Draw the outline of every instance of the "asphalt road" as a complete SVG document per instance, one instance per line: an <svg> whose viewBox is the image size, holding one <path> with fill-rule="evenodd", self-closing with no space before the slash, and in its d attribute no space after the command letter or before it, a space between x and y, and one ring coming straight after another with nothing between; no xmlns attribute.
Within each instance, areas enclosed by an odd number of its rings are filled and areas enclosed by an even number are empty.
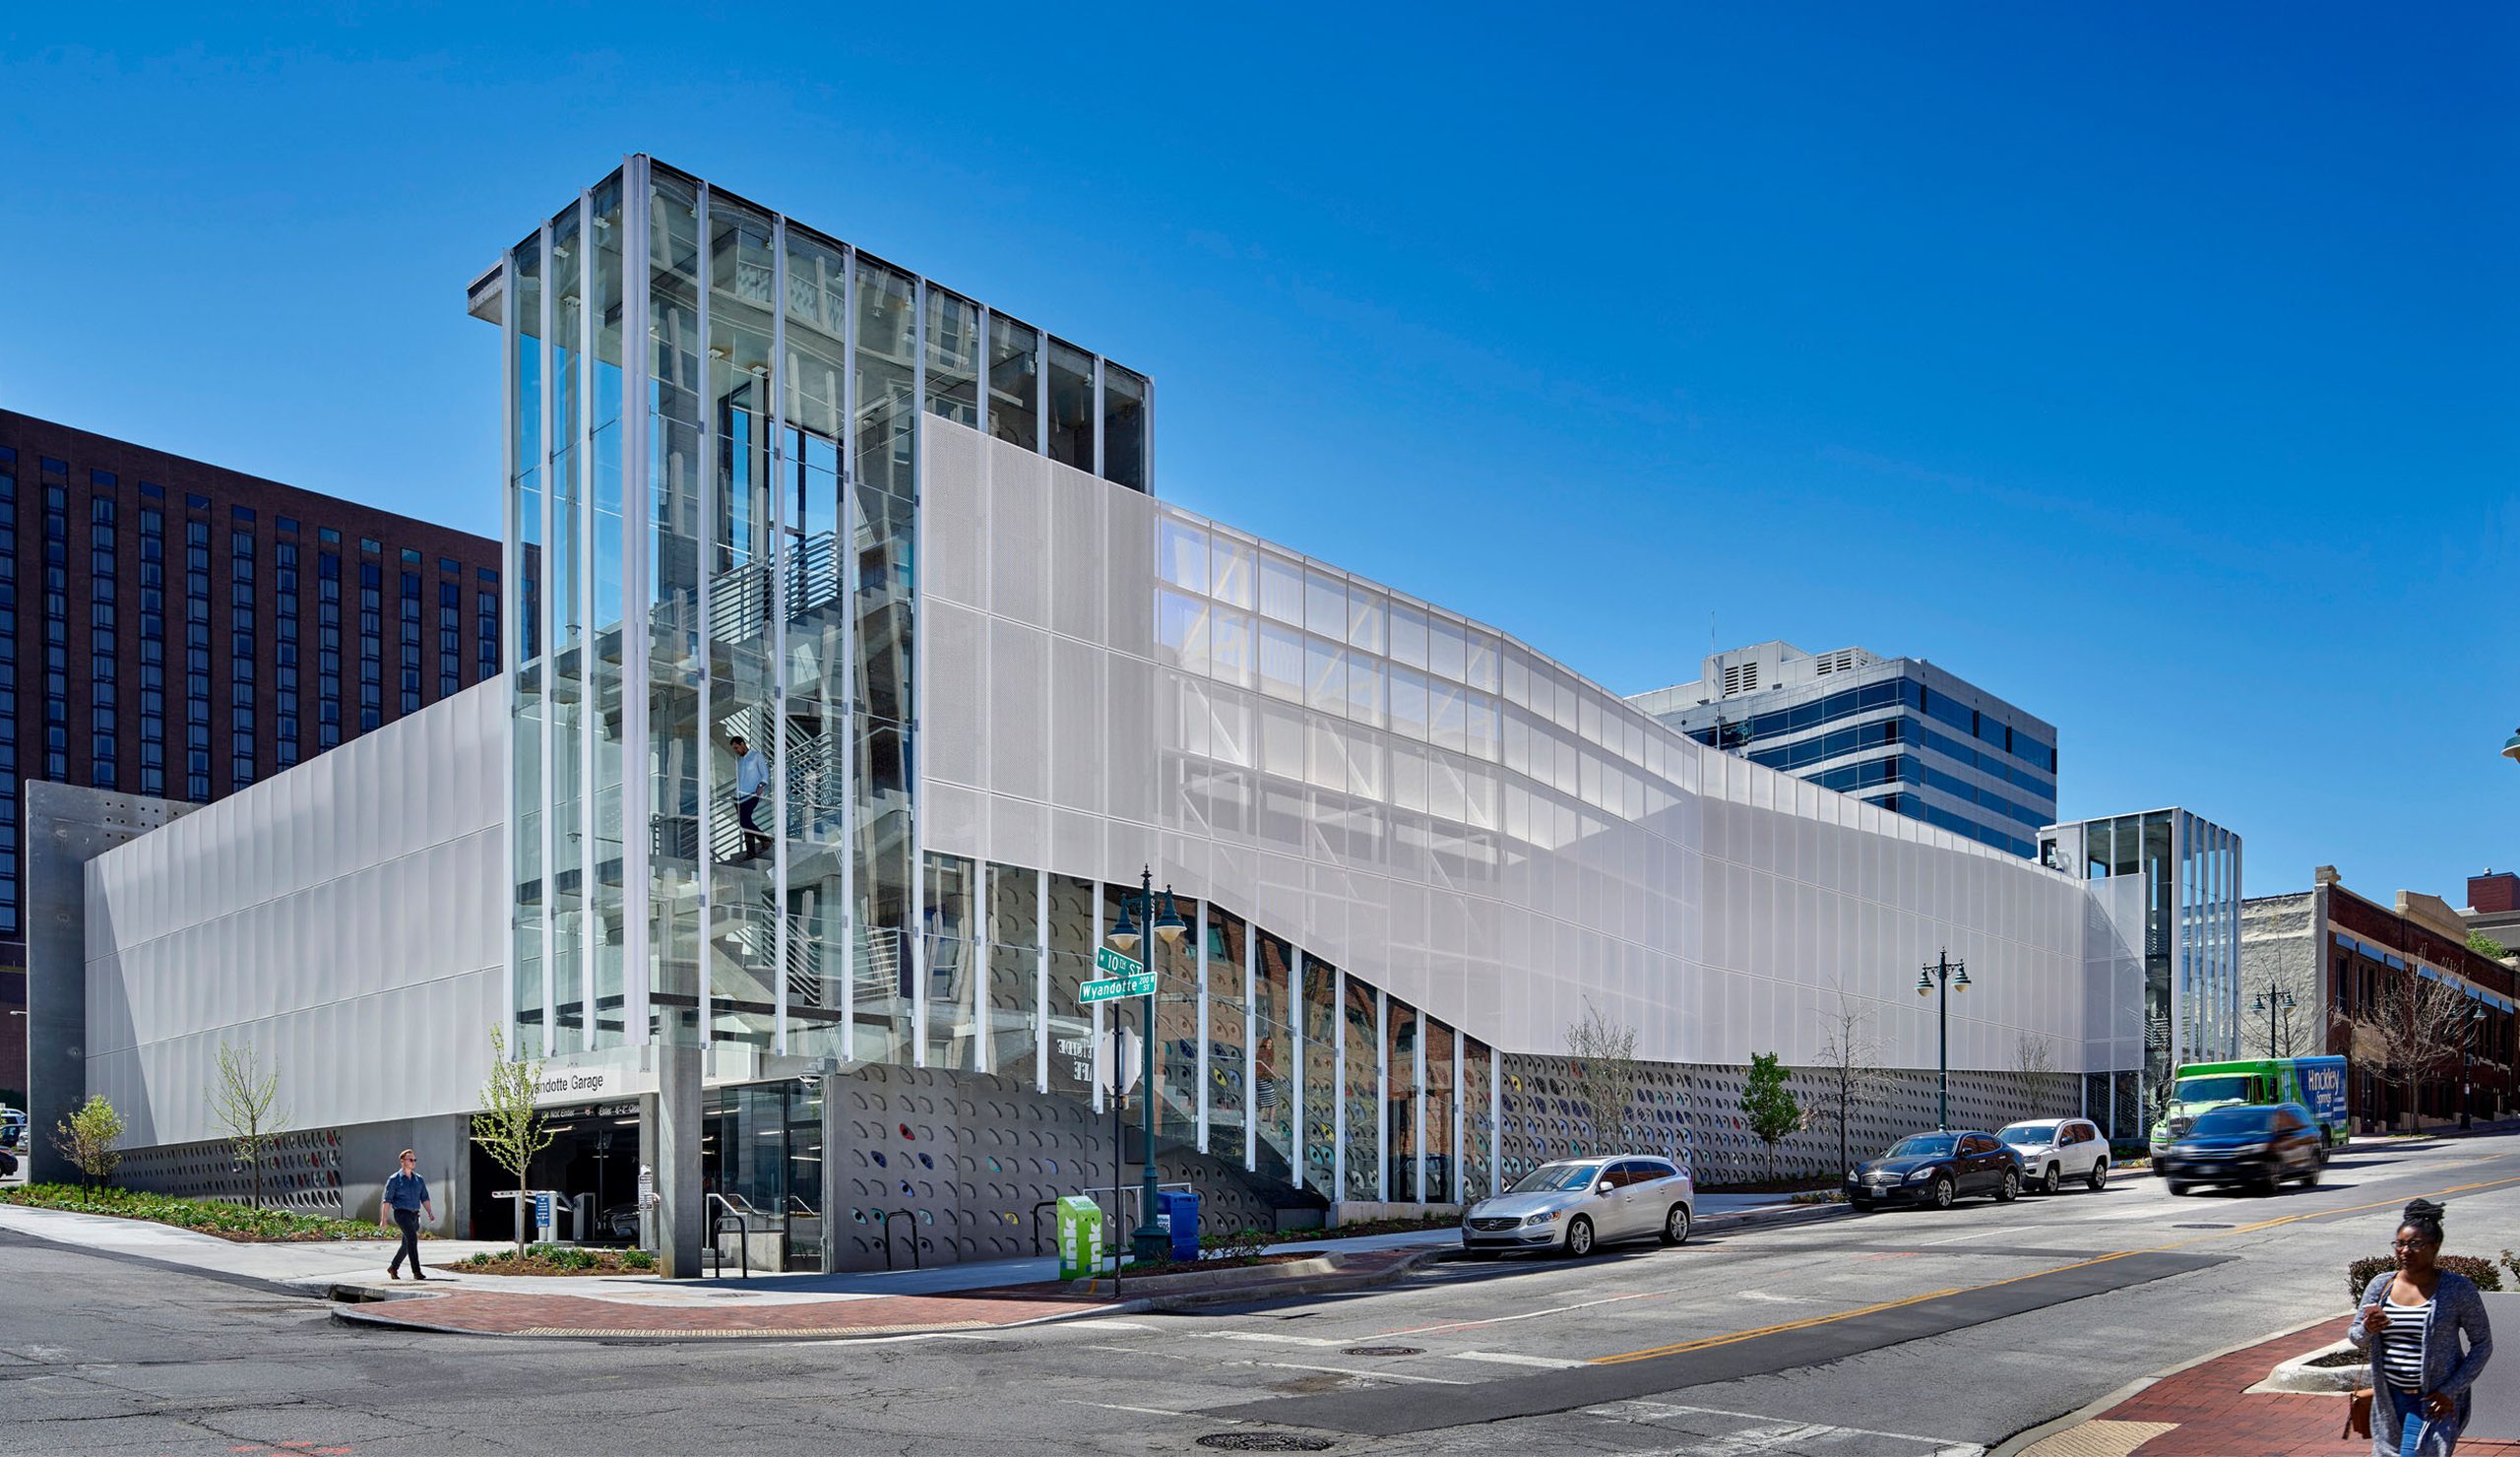
<svg viewBox="0 0 2520 1457"><path fill-rule="evenodd" d="M1300 1436L1340 1452L1600 1452L1868 1454L1974 1453L2161 1368L2347 1308L2345 1262L2384 1250L2398 1208L2420 1193L2448 1203L2452 1249L2490 1255L2520 1228L2520 1137L2500 1136L2343 1158L2317 1191L2170 1198L2151 1180L1948 1211L1886 1214L1619 1250L1582 1264L1531 1259L1441 1265L1406 1284L1366 1294L1181 1315L1135 1315L986 1335L876 1342L642 1345L418 1336L340 1327L316 1303L0 1235L0 1452L226 1454L899 1452L1198 1452L1200 1436Z"/></svg>

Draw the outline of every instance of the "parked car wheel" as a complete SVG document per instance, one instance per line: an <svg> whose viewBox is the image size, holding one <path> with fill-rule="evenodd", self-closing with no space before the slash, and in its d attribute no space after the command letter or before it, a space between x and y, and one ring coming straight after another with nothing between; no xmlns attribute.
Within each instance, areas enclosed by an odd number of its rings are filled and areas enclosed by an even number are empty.
<svg viewBox="0 0 2520 1457"><path fill-rule="evenodd" d="M2020 1190L2020 1179L2017 1172L2007 1169L2002 1175L2002 1180L1995 1197L1999 1203L2010 1203L2016 1198Z"/></svg>
<svg viewBox="0 0 2520 1457"><path fill-rule="evenodd" d="M2060 1192L2062 1185L2061 1168L2051 1163L2045 1168L2037 1186L2039 1193L2052 1195Z"/></svg>
<svg viewBox="0 0 2520 1457"><path fill-rule="evenodd" d="M1859 1213L1870 1213L1876 1208L1876 1201L1868 1197L1862 1196L1854 1196L1850 1201L1853 1208Z"/></svg>
<svg viewBox="0 0 2520 1457"><path fill-rule="evenodd" d="M2096 1163L2086 1176L2087 1187L2094 1191L2102 1190L2107 1183L2109 1172L2109 1161L2104 1157Z"/></svg>
<svg viewBox="0 0 2520 1457"><path fill-rule="evenodd" d="M1937 1176L1932 1182L1930 1196L1933 1207L1939 1210L1947 1210L1952 1207L1955 1195L1955 1187L1953 1181L1947 1176Z"/></svg>
<svg viewBox="0 0 2520 1457"><path fill-rule="evenodd" d="M2167 1190L2170 1195L2174 1197L2187 1195L2189 1189L2189 1185L2181 1181L2170 1179L2167 1183Z"/></svg>
<svg viewBox="0 0 2520 1457"><path fill-rule="evenodd" d="M1685 1243L1690 1235L1692 1222L1691 1213L1686 1204L1673 1204L1668 1212L1663 1231L1663 1239L1666 1244L1678 1245Z"/></svg>
<svg viewBox="0 0 2520 1457"><path fill-rule="evenodd" d="M1584 1216L1577 1216L1569 1222L1564 1247L1569 1256L1580 1258L1589 1255L1594 1248L1595 1234L1592 1222Z"/></svg>

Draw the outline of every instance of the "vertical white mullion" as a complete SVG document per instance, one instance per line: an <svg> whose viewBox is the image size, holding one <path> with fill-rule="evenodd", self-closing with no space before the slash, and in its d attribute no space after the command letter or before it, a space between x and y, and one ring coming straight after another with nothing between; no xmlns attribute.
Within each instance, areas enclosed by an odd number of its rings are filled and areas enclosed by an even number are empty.
<svg viewBox="0 0 2520 1457"><path fill-rule="evenodd" d="M1451 1063L1453 1070L1450 1098L1451 1136L1447 1163L1445 1202L1458 1203L1467 1201L1466 1163L1467 1110L1464 1105L1468 1054L1463 1032L1457 1027L1452 1032Z"/></svg>
<svg viewBox="0 0 2520 1457"><path fill-rule="evenodd" d="M648 545L653 524L649 400L652 361L648 158L634 156L624 163L622 187L624 313L620 333L622 355L622 500L624 540L623 770L624 882L623 1043L645 1042L652 960L653 871L651 860L654 815L651 752L651 718L653 615Z"/></svg>
<svg viewBox="0 0 2520 1457"><path fill-rule="evenodd" d="M718 459L710 325L713 274L709 185L703 181L695 189L695 254L696 337L694 351L699 376L692 385L698 414L697 455L693 476L697 498L696 621L694 634L699 656L695 755L700 798L696 825L697 927L694 947L697 965L695 1015L699 1045L706 1049L713 1036L712 924L715 895L714 815L717 800L715 773L713 586L717 552Z"/></svg>
<svg viewBox="0 0 2520 1457"><path fill-rule="evenodd" d="M1155 380L1150 376L1142 376L1143 399L1142 404L1143 433L1144 437L1141 446L1141 474L1144 492L1150 497L1154 496L1155 429L1156 412L1154 407Z"/></svg>
<svg viewBox="0 0 2520 1457"><path fill-rule="evenodd" d="M1290 944L1289 958L1291 1028L1291 1110L1292 1116L1289 1158L1292 1186L1299 1189L1304 1186L1306 1170L1305 1051L1303 1042L1305 1006L1304 958L1301 949Z"/></svg>
<svg viewBox="0 0 2520 1457"><path fill-rule="evenodd" d="M581 1029L577 1045L582 1050L593 1045L598 950L603 943L597 913L602 850L598 834L597 802L599 794L598 684L598 625L595 563L597 552L593 433L594 399L593 339L597 309L594 295L592 189L580 195L577 259L579 310L578 339L574 342L575 395L579 405L574 456L585 570L580 571L582 639L580 815L584 859L581 871L580 1000Z"/></svg>
<svg viewBox="0 0 2520 1457"><path fill-rule="evenodd" d="M788 1051L790 939L788 886L789 851L788 799L789 716L788 710L787 595L790 555L788 521L792 464L787 457L785 403L787 372L785 322L787 302L787 221L783 214L772 219L773 273L772 345L770 365L769 524L772 543L769 605L762 631L770 663L771 699L773 857L772 869L774 1049L784 1055Z"/></svg>
<svg viewBox="0 0 2520 1457"><path fill-rule="evenodd" d="M840 728L844 840L841 906L837 910L841 948L842 1058L855 1061L854 990L866 949L855 898L855 870L866 829L856 793L855 765L864 725L857 689L860 620L857 599L860 588L856 523L855 268L853 247L841 247L843 368L839 452L839 504L836 548L844 617Z"/></svg>
<svg viewBox="0 0 2520 1457"><path fill-rule="evenodd" d="M1486 1196L1495 1197L1504 1191L1504 1083L1497 1048L1490 1046L1486 1050Z"/></svg>
<svg viewBox="0 0 2520 1457"><path fill-rule="evenodd" d="M1244 923L1241 975L1243 994L1243 1071L1242 1108L1244 1134L1243 1166L1247 1172L1256 1171L1258 1070L1255 997L1257 930L1246 917Z"/></svg>
<svg viewBox="0 0 2520 1457"><path fill-rule="evenodd" d="M992 311L983 304L974 304L977 315L975 335L976 428L984 438L995 439L990 420L991 398L990 389L989 340Z"/></svg>
<svg viewBox="0 0 2520 1457"><path fill-rule="evenodd" d="M926 635L922 629L925 592L918 568L920 541L925 532L924 512L927 454L923 446L925 309L926 280L914 277L910 294L913 308L913 389L909 402L914 458L911 545L910 674L912 681L905 705L909 723L904 727L911 767L908 784L911 818L908 836L911 870L909 891L913 973L912 1030L914 1066L925 1067L928 1063L925 869L923 803L924 756L919 743L919 705L926 683Z"/></svg>
<svg viewBox="0 0 2520 1457"><path fill-rule="evenodd" d="M1047 869L1037 869L1036 982L1032 1021L1035 1048L1035 1074L1037 1093L1048 1093L1048 1014L1050 941L1049 913L1050 877Z"/></svg>
<svg viewBox="0 0 2520 1457"><path fill-rule="evenodd" d="M1335 1203L1347 1200L1348 1113L1346 1098L1348 1020L1345 1015L1348 971L1335 966L1331 988L1331 1024L1333 1075L1330 1090L1332 1101L1332 1166L1330 1198Z"/></svg>
<svg viewBox="0 0 2520 1457"><path fill-rule="evenodd" d="M1375 1040L1377 1161L1374 1185L1377 1201L1388 1201L1391 1194L1388 1175L1391 1164L1392 1132L1389 1110L1390 1100L1389 1034L1390 997L1375 988Z"/></svg>
<svg viewBox="0 0 2520 1457"><path fill-rule="evenodd" d="M1048 378L1050 367L1050 339L1045 331L1035 330L1035 356L1034 387L1037 428L1036 453L1046 457L1048 453L1049 417L1048 399Z"/></svg>
<svg viewBox="0 0 2520 1457"><path fill-rule="evenodd" d="M518 340L517 302L518 281L513 249L502 255L501 321L502 454L505 472L503 538L501 559L501 626L507 645L501 656L506 669L502 691L507 711L509 743L513 744L527 656L522 650L525 633L521 610L524 552L519 495L519 464L515 437L518 412L516 356ZM519 812L517 777L512 759L505 796L509 808L502 848L503 886L509 899L507 944L503 951L506 990L499 1023L508 1047L518 1046L516 1016L519 991L521 912L518 900L516 816ZM548 898L538 886L536 895L547 918Z"/></svg>
<svg viewBox="0 0 2520 1457"><path fill-rule="evenodd" d="M971 906L965 924L965 962L972 984L970 1007L973 1018L970 1066L976 1072L994 1071L994 1034L988 1014L987 987L991 971L988 941L985 934L989 919L987 896L990 883L990 860L975 856L970 884Z"/></svg>
<svg viewBox="0 0 2520 1457"><path fill-rule="evenodd" d="M1099 478L1103 475L1105 443L1102 426L1102 419L1103 358L1097 353L1094 357L1091 399L1089 408L1093 428L1094 448L1092 458L1092 473Z"/></svg>
<svg viewBox="0 0 2520 1457"><path fill-rule="evenodd" d="M538 288L537 347L540 357L536 389L539 500L542 568L537 598L541 631L543 710L538 728L541 759L540 788L541 870L544 882L541 938L541 1051L547 1055L556 1046L556 925L558 873L556 859L558 842L555 706L558 700L559 637L554 633L562 614L562 595L556 588L577 567L573 554L561 551L555 530L557 484L552 448L552 270L550 229L547 221L538 228L537 255L541 282ZM586 888L582 879L577 889L583 903Z"/></svg>
<svg viewBox="0 0 2520 1457"><path fill-rule="evenodd" d="M1413 1200L1421 1204L1426 1201L1425 1166L1426 1158L1426 1072L1425 1053L1428 1037L1428 1019L1423 1009L1416 1011L1415 1033L1413 1039L1414 1064L1413 1070L1414 1094L1412 1099L1414 1127L1412 1133Z"/></svg>
<svg viewBox="0 0 2520 1457"><path fill-rule="evenodd" d="M1197 1088L1196 1118L1196 1148L1202 1154L1210 1151L1210 1029L1211 1007L1207 947L1211 903L1202 897L1198 907L1194 957L1197 969L1197 996L1195 1080Z"/></svg>

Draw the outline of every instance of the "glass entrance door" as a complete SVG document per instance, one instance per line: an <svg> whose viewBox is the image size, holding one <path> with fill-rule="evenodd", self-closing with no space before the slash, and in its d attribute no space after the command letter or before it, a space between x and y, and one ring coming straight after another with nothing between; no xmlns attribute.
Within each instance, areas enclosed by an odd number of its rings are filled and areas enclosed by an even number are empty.
<svg viewBox="0 0 2520 1457"><path fill-rule="evenodd" d="M728 1213L742 1217L752 1235L755 1269L767 1258L788 1270L820 1270L822 1226L822 1102L819 1088L790 1081L709 1089L704 1100L703 1185L706 1192L720 1197L706 1201L712 1232ZM730 1232L719 1236L730 1258L736 1253ZM775 1257L764 1242L777 1244Z"/></svg>

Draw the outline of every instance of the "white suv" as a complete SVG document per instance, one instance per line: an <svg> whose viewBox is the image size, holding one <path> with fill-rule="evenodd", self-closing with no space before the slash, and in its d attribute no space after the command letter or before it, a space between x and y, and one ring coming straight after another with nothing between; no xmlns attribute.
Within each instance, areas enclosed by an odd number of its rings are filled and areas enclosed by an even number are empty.
<svg viewBox="0 0 2520 1457"><path fill-rule="evenodd" d="M2067 1179L2079 1180L2095 1191L2106 1185L2110 1164L2110 1144L2091 1121L2077 1118L2029 1120L2013 1123L2001 1129L1996 1137L2022 1159L2027 1188L2047 1193L2057 1193Z"/></svg>

